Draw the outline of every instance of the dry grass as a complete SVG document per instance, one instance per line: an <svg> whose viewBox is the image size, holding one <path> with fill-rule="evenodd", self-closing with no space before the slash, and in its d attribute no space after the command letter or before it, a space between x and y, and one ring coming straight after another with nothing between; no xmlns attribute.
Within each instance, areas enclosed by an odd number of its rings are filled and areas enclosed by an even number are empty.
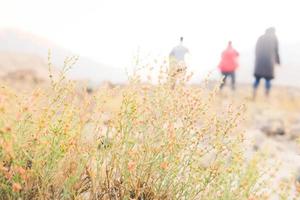
<svg viewBox="0 0 300 200"><path fill-rule="evenodd" d="M260 159L256 157L246 161L244 157L243 134L237 127L245 110L244 105L231 105L225 108L216 107L218 86L213 90L208 90L204 84L200 87L189 87L184 84L190 77L184 76L173 90L170 85L163 65L159 78L159 84L141 84L139 77L134 74L126 86L113 88L101 88L92 95L87 94L84 88L80 89L76 84L64 79L64 72L56 79L52 78L51 86L45 89L38 89L31 92L21 93L5 86L0 88L0 159L1 163L0 178L0 199L7 199L130 199L149 200L160 199L199 199L216 200L268 199L264 190L267 186L260 179L261 173L259 169ZM65 64L70 66L73 61L71 60Z"/></svg>

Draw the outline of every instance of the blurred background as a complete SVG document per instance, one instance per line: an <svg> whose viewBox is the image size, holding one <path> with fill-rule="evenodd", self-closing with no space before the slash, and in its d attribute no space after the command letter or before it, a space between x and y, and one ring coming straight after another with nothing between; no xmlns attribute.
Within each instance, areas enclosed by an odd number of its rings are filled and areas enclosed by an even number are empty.
<svg viewBox="0 0 300 200"><path fill-rule="evenodd" d="M176 0L153 1L129 0L125 1L119 0L29 0L25 1L17 0L1 0L0 15L0 65L2 74L8 71L23 68L29 68L40 71L38 73L43 74L41 67L46 64L48 48L52 50L54 66L60 67L66 55L80 55L80 59L69 75L74 78L87 79L97 82L107 80L118 83L126 80L125 69L133 68L133 59L137 54L142 58L162 58L167 57L173 46L177 45L180 36L184 36L184 44L190 49L189 69L196 72L192 82L197 83L210 71L215 79L220 77L217 68L222 50L226 47L228 40L232 41L234 46L240 53L240 68L237 73L237 81L249 83L253 78L254 49L257 38L270 26L276 27L282 61L282 65L276 69L276 75L275 84L295 86L300 85L300 80L297 76L300 72L300 29L297 25L300 18L299 2L295 0L253 0L249 1L233 0L222 1L218 0L193 0L180 1Z"/></svg>
<svg viewBox="0 0 300 200"><path fill-rule="evenodd" d="M221 54L227 46L228 41L232 41L233 46L239 53L239 67L236 72L237 84L237 90L231 93L221 92L216 95L217 102L212 105L221 119L225 113L217 112L234 105L246 104L247 110L243 111L244 120L240 125L245 133L245 157L250 158L258 152L271 152L266 158L266 169L273 169L278 160L281 164L276 173L273 186L278 186L280 181L293 180L292 184L297 183L296 188L300 191L300 150L299 146L300 130L300 77L300 28L299 24L300 14L300 0L294 0L181 0L69 0L0 0L0 82L9 80L12 86L19 84L17 88L24 89L26 80L30 80L29 89L41 82L49 83L48 58L48 49L52 51L51 60L56 71L61 68L66 57L76 55L80 57L78 61L68 74L69 78L82 80L88 82L87 92L92 94L99 85L109 86L101 94L107 95L109 109L101 114L109 119L119 108L122 102L122 87L117 87L127 81L127 71L131 71L136 68L137 59L141 62L137 65L149 64L157 70L161 62L168 57L173 47L179 44L179 38L184 37L183 43L189 50L187 62L189 71L193 71L194 75L191 82L198 85L210 72L212 80L220 80L221 76L218 66L221 59ZM275 27L279 43L279 52L282 64L275 69L274 90L272 89L271 98L267 98L259 93L258 98L254 101L255 94L252 89L254 66L254 57L256 41L270 27ZM2 98L0 93L0 103L8 102L6 98ZM261 83L260 92L264 91L264 87ZM169 94L161 98L167 98Z"/></svg>

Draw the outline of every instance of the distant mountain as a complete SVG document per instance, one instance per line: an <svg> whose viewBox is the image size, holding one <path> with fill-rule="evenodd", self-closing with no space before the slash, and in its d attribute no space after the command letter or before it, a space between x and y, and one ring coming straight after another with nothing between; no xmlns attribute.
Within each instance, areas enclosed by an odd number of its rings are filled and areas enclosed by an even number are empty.
<svg viewBox="0 0 300 200"><path fill-rule="evenodd" d="M30 33L12 29L8 29L4 30L0 30L0 74L6 73L6 71L30 69L36 71L40 74L44 75L48 71L47 67L48 51L50 48L52 55L52 62L54 66L58 68L63 65L64 59L68 56L72 56L76 54L49 41L48 40ZM81 79L90 79L95 82L109 81L116 82L123 82L126 80L125 71L105 65L84 57L80 57L79 60L68 75L72 78Z"/></svg>
<svg viewBox="0 0 300 200"><path fill-rule="evenodd" d="M19 53L15 53L4 51L0 51L0 75L2 76L10 72L12 72L22 70L30 70L35 72L35 74L42 78L47 78L48 74L47 65L46 61L39 56L32 54Z"/></svg>

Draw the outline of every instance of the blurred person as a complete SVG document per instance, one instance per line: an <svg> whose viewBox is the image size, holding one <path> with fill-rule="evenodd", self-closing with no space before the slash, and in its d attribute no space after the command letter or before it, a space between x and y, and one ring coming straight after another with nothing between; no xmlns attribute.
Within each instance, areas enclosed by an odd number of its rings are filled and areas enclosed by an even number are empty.
<svg viewBox="0 0 300 200"><path fill-rule="evenodd" d="M171 84L171 87L173 90L178 79L182 78L185 75L187 67L185 60L185 57L188 52L189 54L189 50L183 44L183 37L180 37L180 41L179 45L175 46L172 50L169 55L169 80Z"/></svg>
<svg viewBox="0 0 300 200"><path fill-rule="evenodd" d="M222 89L226 83L227 78L230 77L231 79L231 89L234 90L235 90L235 70L237 69L238 65L238 61L239 53L233 48L231 40L230 42L229 40L227 48L223 51L221 56L221 60L219 64L219 68L221 72L223 79L223 81L221 85L220 84L220 89Z"/></svg>
<svg viewBox="0 0 300 200"><path fill-rule="evenodd" d="M255 80L253 86L253 99L257 98L256 97L257 89L259 85L261 79L265 79L265 95L268 97L270 93L271 87L271 81L274 77L274 65L276 64L280 65L280 59L278 51L278 41L277 37L275 33L275 29L276 28L272 27L266 30L265 34L259 37L256 44L255 55L255 67L254 74Z"/></svg>

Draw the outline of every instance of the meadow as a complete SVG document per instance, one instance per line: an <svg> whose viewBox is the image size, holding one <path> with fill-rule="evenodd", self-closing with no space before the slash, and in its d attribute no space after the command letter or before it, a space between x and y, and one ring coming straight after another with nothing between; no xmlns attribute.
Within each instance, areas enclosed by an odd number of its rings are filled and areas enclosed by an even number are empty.
<svg viewBox="0 0 300 200"><path fill-rule="evenodd" d="M119 200L123 199L154 200L172 199L237 200L257 200L268 199L276 192L281 199L289 199L290 181L275 190L271 190L273 174L277 169L265 164L266 155L259 151L255 152L250 156L246 156L247 148L245 139L246 125L252 123L251 117L254 110L254 103L246 99L224 97L219 92L219 85L210 86L206 81L197 86L186 85L192 75L188 74L182 77L174 88L170 85L167 68L163 66L159 73L157 83L151 84L151 76L147 82L142 82L138 73L131 75L127 84L120 86L100 87L88 94L86 87L65 78L65 74L76 59L65 61L65 67L57 77L50 72L50 82L42 87L37 87L24 91L17 89L6 83L1 83L0 98L0 199L62 199ZM273 103L279 109L294 110L299 107L297 101L291 106L290 102L285 104L276 99ZM260 104L263 108L266 103Z"/></svg>

